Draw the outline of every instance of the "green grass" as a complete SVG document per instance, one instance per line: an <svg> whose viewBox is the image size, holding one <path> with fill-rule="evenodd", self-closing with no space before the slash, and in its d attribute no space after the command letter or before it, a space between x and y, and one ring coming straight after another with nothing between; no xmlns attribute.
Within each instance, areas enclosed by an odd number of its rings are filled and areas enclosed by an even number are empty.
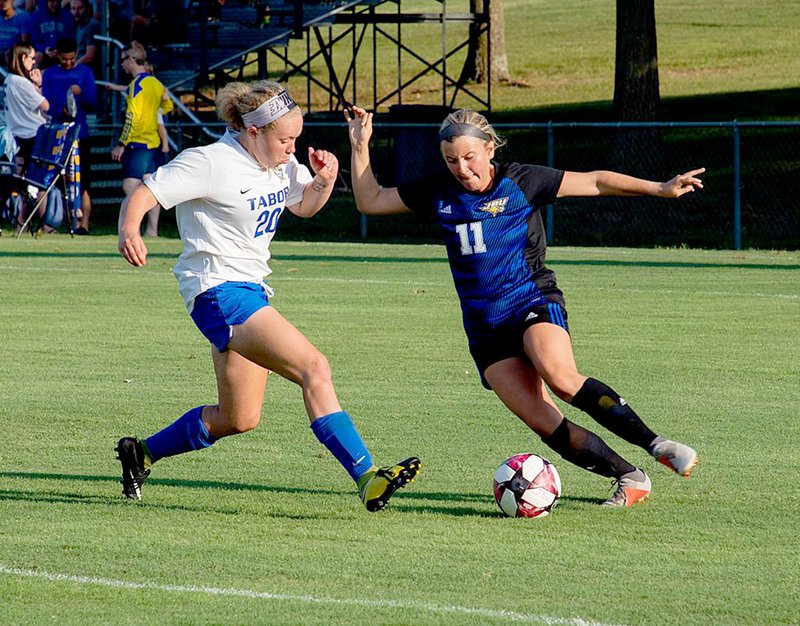
<svg viewBox="0 0 800 626"><path fill-rule="evenodd" d="M690 480L681 479L566 406L569 417L602 433L617 450L652 473L654 492L649 502L629 510L605 510L597 505L607 493L606 481L555 458L565 489L556 513L542 520L512 520L501 516L491 497L491 474L502 460L516 451L550 452L478 384L465 344L443 250L435 246L275 243L274 304L328 355L339 393L379 463L417 453L425 463L420 478L378 515L364 511L346 474L310 434L298 388L274 376L268 386L261 426L252 433L221 441L209 450L160 462L139 504L122 500L112 446L120 435L149 435L198 403L215 402L215 389L208 348L184 311L170 270L180 247L176 240L153 241L147 267L133 270L117 255L112 237L0 239L0 279L2 283L0 385L0 622L12 624L266 623L319 624L502 624L515 620L545 623L662 624L797 624L800 456L798 452L800 261L798 253L552 248L549 261L567 295L576 356L582 370L615 386L657 431L696 445L702 462Z"/></svg>

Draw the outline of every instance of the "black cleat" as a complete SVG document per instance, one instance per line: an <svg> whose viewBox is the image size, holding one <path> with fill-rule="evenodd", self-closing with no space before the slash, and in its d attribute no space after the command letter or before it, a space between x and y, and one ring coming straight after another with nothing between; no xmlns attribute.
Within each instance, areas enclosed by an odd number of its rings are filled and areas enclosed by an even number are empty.
<svg viewBox="0 0 800 626"><path fill-rule="evenodd" d="M125 437L120 439L115 450L118 454L118 458L122 467L122 477L123 493L128 499L135 500L141 499L141 487L145 480L150 475L150 470L146 470L144 466L144 454L141 443L137 439L130 437Z"/></svg>

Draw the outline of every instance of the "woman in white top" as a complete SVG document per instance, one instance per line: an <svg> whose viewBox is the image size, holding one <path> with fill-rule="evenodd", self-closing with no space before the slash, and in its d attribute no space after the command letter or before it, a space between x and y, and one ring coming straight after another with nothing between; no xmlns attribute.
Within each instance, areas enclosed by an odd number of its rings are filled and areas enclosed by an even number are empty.
<svg viewBox="0 0 800 626"><path fill-rule="evenodd" d="M27 44L15 44L13 51L8 74L5 79L5 93L6 123L20 149L19 153L24 158L30 155L34 139L40 126L48 121L47 114L50 105L42 95L41 89L42 79L41 71L35 65L35 49Z"/></svg>
<svg viewBox="0 0 800 626"><path fill-rule="evenodd" d="M18 147L16 160L18 171L21 171L31 154L38 129L48 121L47 114L50 105L41 93L42 77L41 71L36 66L34 48L28 44L18 43L13 47L9 68L9 72L5 79L5 101L6 125L14 137ZM17 217L18 227L25 222L25 208Z"/></svg>
<svg viewBox="0 0 800 626"><path fill-rule="evenodd" d="M190 315L210 343L217 382L218 404L194 407L168 427L146 439L123 437L116 447L122 467L123 494L130 499L140 499L142 484L149 474L151 465L159 459L210 446L219 438L252 430L259 423L268 372L272 371L300 386L313 432L345 468L356 483L360 497L369 511L381 510L395 491L416 477L420 461L414 457L385 468L376 467L349 415L341 409L333 384L328 361L305 337L268 303L271 291L263 280L269 273L269 246L285 208L300 217L312 217L328 200L338 173L338 161L332 153L308 147L308 157L312 173L294 157L295 143L304 128L302 114L287 92L275 81L230 84L217 93L217 116L230 127L221 140L207 146L185 150L141 185L124 204L120 215L119 251L132 266L143 266L148 253L139 231L143 216L157 204L166 209L173 207L184 249L173 272Z"/></svg>

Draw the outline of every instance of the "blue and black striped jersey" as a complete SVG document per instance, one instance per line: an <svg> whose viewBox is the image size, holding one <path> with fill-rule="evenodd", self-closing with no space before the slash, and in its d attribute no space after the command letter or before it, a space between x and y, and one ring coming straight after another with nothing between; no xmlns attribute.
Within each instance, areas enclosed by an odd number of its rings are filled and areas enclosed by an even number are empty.
<svg viewBox="0 0 800 626"><path fill-rule="evenodd" d="M466 329L489 329L513 319L523 308L543 304L549 300L563 304L563 296L557 287L554 273L545 267L546 239L540 207L555 202L564 172L547 167L514 163L504 164L493 162L495 173L492 189L480 194L467 191L448 173L431 176L398 187L398 192L405 205L418 214L435 213L442 231L455 286L460 300Z"/></svg>

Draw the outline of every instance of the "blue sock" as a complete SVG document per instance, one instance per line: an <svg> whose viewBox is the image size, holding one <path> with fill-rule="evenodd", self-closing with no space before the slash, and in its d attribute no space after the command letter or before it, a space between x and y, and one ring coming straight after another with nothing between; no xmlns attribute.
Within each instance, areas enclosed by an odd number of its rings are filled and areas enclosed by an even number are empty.
<svg viewBox="0 0 800 626"><path fill-rule="evenodd" d="M371 456L347 412L341 411L323 416L311 423L311 428L319 441L324 444L345 469L355 482L372 467Z"/></svg>
<svg viewBox="0 0 800 626"><path fill-rule="evenodd" d="M163 458L208 447L214 443L215 439L211 437L202 420L202 411L205 406L199 406L190 410L170 425L147 439L146 444L153 462Z"/></svg>

